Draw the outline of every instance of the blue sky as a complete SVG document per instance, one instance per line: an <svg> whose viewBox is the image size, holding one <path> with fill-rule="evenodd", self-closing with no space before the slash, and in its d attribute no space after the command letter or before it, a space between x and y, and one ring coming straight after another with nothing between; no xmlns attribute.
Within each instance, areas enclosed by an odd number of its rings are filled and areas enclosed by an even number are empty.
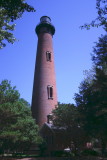
<svg viewBox="0 0 107 160"><path fill-rule="evenodd" d="M86 29L82 30L79 27L85 23L91 22L97 15L95 5L96 7L96 0L28 0L26 1L36 9L36 13L24 13L23 17L15 22L16 24L16 28L14 34L17 40L13 45L9 44L3 49L1 50L0 55L0 81L4 79L10 80L13 86L16 86L20 93L22 98L26 100L31 104L33 84L35 62L36 56L37 40L37 36L35 33L35 26L40 22L40 17L46 15L50 17L56 29L56 32L53 38L55 61L56 79L57 85L58 101L62 103L74 103L73 96L74 98L74 94L78 92L78 88L80 83L84 78L83 71L91 68L92 64L91 57L90 53L92 53L92 48L100 35L105 33L102 28L92 28L87 31Z"/></svg>

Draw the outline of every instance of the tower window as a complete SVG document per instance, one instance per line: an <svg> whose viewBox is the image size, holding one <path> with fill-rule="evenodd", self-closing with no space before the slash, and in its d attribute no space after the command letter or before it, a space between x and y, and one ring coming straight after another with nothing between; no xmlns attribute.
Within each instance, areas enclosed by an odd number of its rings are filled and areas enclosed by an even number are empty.
<svg viewBox="0 0 107 160"><path fill-rule="evenodd" d="M48 86L47 89L48 95L48 99L53 99L53 86Z"/></svg>
<svg viewBox="0 0 107 160"><path fill-rule="evenodd" d="M46 53L46 57L47 61L50 61L51 63L51 52L47 51Z"/></svg>

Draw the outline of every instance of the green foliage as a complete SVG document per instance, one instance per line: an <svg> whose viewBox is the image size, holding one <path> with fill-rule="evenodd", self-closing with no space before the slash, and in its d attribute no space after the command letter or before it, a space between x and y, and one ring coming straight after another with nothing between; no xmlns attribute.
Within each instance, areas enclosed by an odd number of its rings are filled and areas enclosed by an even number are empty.
<svg viewBox="0 0 107 160"><path fill-rule="evenodd" d="M89 155L94 156L98 156L100 154L96 151L91 149L86 149L82 151L82 155L89 156Z"/></svg>
<svg viewBox="0 0 107 160"><path fill-rule="evenodd" d="M0 2L0 6L5 10L6 16L7 14L10 19L11 17L11 21L13 21L21 17L22 15L25 11L30 12L32 12L36 10L31 6L26 3L25 4L25 0L14 0L16 1L12 0L1 0Z"/></svg>
<svg viewBox="0 0 107 160"><path fill-rule="evenodd" d="M12 33L13 29L14 31L15 25L16 24L11 24L11 22L10 24L11 20L6 14L5 10L2 8L0 8L0 48L2 48L6 46L6 44L4 40L7 40L8 42L13 44L16 39L14 37Z"/></svg>
<svg viewBox="0 0 107 160"><path fill-rule="evenodd" d="M96 45L93 49L93 53L95 54L92 55L92 59L96 67L101 69L102 67L103 71L107 71L104 69L107 69L107 35L101 35L101 38L100 36L99 41L95 43Z"/></svg>
<svg viewBox="0 0 107 160"><path fill-rule="evenodd" d="M54 110L53 110L52 114L53 112L53 121L55 125L60 126L67 127L71 127L75 125L77 125L77 123L75 121L76 118L78 113L77 112L76 107L72 104L61 104L59 103L57 108Z"/></svg>
<svg viewBox="0 0 107 160"><path fill-rule="evenodd" d="M8 80L3 80L0 85L0 104L3 104L8 102L11 103L18 101L20 96L19 92L16 90L16 87L11 87L10 81L9 83Z"/></svg>
<svg viewBox="0 0 107 160"><path fill-rule="evenodd" d="M33 120L29 106L28 102L27 102L23 99L20 98L20 94L19 93L15 88L16 87L11 87L11 83L6 80L5 80L1 82L0 87L0 151L3 152L8 150L9 151L23 151L23 149L28 149L32 144L36 144L40 142L41 142L41 138L38 135L38 127L35 123L35 120Z"/></svg>
<svg viewBox="0 0 107 160"><path fill-rule="evenodd" d="M71 157L72 153L71 155L71 152L61 151L63 150L59 151L54 151L52 152L52 156L57 157Z"/></svg>
<svg viewBox="0 0 107 160"><path fill-rule="evenodd" d="M82 126L79 122L79 120L80 116L78 111L76 107L72 104L61 104L59 103L58 107L56 109L52 111L53 115L53 124L56 126L65 128L67 134L65 136L66 142L70 149L72 149L72 152L78 152L79 149L83 147L83 146L86 141L85 136L85 132L83 131Z"/></svg>
<svg viewBox="0 0 107 160"><path fill-rule="evenodd" d="M88 136L90 136L90 138L95 138L99 140L102 144L102 148L104 148L104 151L107 143L107 36L101 36L99 39L99 41L94 48L93 51L92 59L95 66L95 72L92 80L91 81L91 82L85 80L81 83L80 87L79 92L78 94L75 94L75 99L77 104L78 110L81 115L81 120L80 120L83 125L83 126L86 131Z"/></svg>
<svg viewBox="0 0 107 160"><path fill-rule="evenodd" d="M93 79L95 78L95 66L93 65L91 69L88 70L84 70L83 74L84 72L84 80L89 84L93 83Z"/></svg>
<svg viewBox="0 0 107 160"><path fill-rule="evenodd" d="M82 30L83 28L90 29L90 27L95 27L99 28L97 27L102 26L106 32L107 30L107 0L96 0L96 4L97 14L97 18L90 23L88 24L83 24L85 25L81 26Z"/></svg>
<svg viewBox="0 0 107 160"><path fill-rule="evenodd" d="M35 10L34 8L26 3L25 4L25 0L1 0L0 3L0 48L2 48L6 46L6 44L5 39L8 42L13 44L15 41L16 40L13 35L12 30L13 32L15 28L15 24L11 23L12 22L17 19L20 18L25 11L30 12L34 12Z"/></svg>

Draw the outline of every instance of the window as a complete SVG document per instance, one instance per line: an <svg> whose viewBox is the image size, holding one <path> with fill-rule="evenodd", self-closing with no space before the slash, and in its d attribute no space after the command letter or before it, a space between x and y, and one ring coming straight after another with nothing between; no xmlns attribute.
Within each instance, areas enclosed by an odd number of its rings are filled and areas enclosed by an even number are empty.
<svg viewBox="0 0 107 160"><path fill-rule="evenodd" d="M53 99L53 86L48 86L47 89L48 95L48 99Z"/></svg>
<svg viewBox="0 0 107 160"><path fill-rule="evenodd" d="M47 117L47 123L52 124L52 114L48 114Z"/></svg>
<svg viewBox="0 0 107 160"><path fill-rule="evenodd" d="M46 53L46 57L47 61L50 61L51 63L51 52L47 51Z"/></svg>

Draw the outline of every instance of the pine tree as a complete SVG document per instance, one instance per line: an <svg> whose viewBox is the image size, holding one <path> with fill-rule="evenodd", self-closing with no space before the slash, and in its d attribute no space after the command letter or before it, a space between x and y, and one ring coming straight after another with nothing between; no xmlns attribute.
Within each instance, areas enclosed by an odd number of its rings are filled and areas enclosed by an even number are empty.
<svg viewBox="0 0 107 160"><path fill-rule="evenodd" d="M94 76L91 82L85 80L81 83L80 87L79 94L75 94L75 98L78 108L79 112L81 115L81 120L83 123L84 128L87 132L87 135L89 135L91 139L92 137L97 138L102 145L102 152L104 153L106 148L107 140L107 36L105 35L106 36L101 36L93 49L93 51L92 60L94 64L95 70Z"/></svg>

